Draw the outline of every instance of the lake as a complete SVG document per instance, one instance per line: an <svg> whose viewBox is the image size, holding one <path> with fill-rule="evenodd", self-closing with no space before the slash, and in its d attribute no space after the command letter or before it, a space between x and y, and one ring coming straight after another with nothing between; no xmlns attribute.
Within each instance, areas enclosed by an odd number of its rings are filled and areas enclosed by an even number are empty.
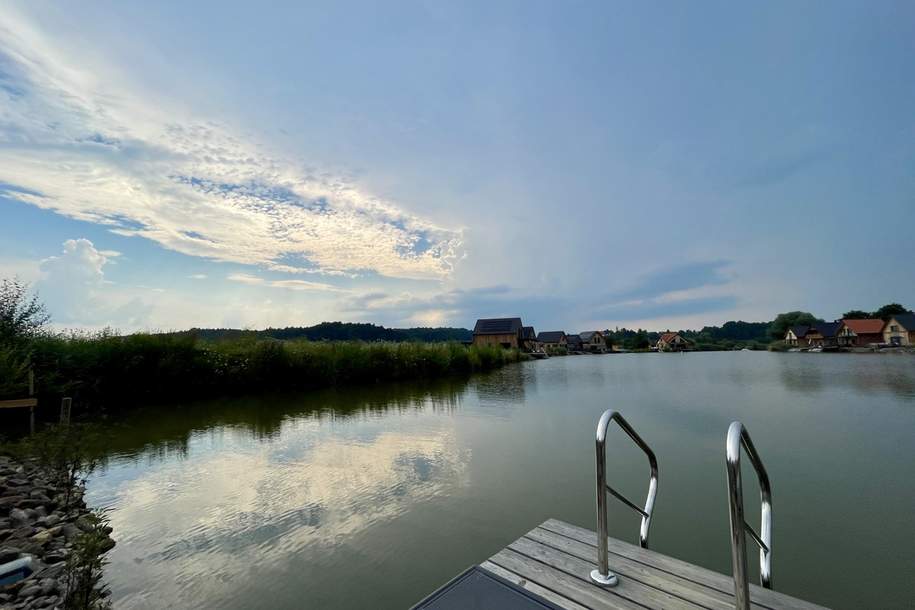
<svg viewBox="0 0 915 610"><path fill-rule="evenodd" d="M661 481L650 538L653 549L730 575L724 444L728 424L737 418L747 426L772 480L774 505L773 588L835 608L909 608L915 595L915 484L915 357L908 355L721 353L578 356L528 362L466 380L200 402L146 410L109 425L114 435L106 467L89 481L88 502L109 507L116 545L106 574L117 608L406 608L471 564L479 563L550 516L595 530L594 433L599 415L608 407L620 410L658 455ZM641 503L647 488L647 460L618 429L613 429L608 446L608 476L615 487ZM613 536L636 543L638 516L611 498L609 527ZM758 526L758 486L745 463L745 496L751 525Z"/></svg>

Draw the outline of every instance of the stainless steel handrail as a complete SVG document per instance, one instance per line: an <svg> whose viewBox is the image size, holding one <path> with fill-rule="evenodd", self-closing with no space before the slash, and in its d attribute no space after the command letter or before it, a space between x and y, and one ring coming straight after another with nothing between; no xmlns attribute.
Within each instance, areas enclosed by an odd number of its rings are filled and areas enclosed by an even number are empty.
<svg viewBox="0 0 915 610"><path fill-rule="evenodd" d="M641 516L639 541L641 547L647 548L650 523L658 487L658 466L655 454L647 444L618 412L608 409L602 415L597 426L596 439L597 524L598 532L598 569L591 572L591 580L603 586L612 587L618 585L618 577L609 570L607 511L607 491ZM649 491L643 510L608 485L606 481L606 434L611 421L615 421L648 457L650 469Z"/></svg>
<svg viewBox="0 0 915 610"><path fill-rule="evenodd" d="M746 532L749 532L752 538L760 548L760 580L763 587L772 589L771 565L772 545L772 498L769 477L746 429L741 423L735 421L729 427L726 444L726 459L727 469L732 563L735 591L735 608L742 610L750 610L750 596L747 569L746 544ZM759 481L761 501L761 534L757 534L745 520L744 513L740 463L742 446L756 472Z"/></svg>

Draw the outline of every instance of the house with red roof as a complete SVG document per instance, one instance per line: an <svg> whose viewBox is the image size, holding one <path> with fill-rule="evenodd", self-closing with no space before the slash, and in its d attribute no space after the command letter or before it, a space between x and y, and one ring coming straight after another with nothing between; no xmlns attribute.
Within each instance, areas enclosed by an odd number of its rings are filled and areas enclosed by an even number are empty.
<svg viewBox="0 0 915 610"><path fill-rule="evenodd" d="M677 333L668 331L669 332L662 333L657 343L657 351L682 351L688 347L688 341Z"/></svg>
<svg viewBox="0 0 915 610"><path fill-rule="evenodd" d="M860 347L866 347L872 344L881 344L884 340L883 334L884 322L880 319L842 319L842 326L839 331L838 338L838 345Z"/></svg>

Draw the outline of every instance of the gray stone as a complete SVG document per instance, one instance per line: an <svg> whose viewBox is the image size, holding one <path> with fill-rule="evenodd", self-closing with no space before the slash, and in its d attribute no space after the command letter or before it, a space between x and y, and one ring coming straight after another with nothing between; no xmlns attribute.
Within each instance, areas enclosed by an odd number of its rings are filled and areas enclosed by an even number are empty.
<svg viewBox="0 0 915 610"><path fill-rule="evenodd" d="M37 584L32 584L20 590L17 596L21 598L33 597L41 594L41 587Z"/></svg>
<svg viewBox="0 0 915 610"><path fill-rule="evenodd" d="M25 499L25 497L21 495L10 495L0 499L0 513L7 514L11 508L16 506L19 502Z"/></svg>
<svg viewBox="0 0 915 610"><path fill-rule="evenodd" d="M22 510L18 508L15 508L10 511L10 519L12 523L15 527L21 527L30 525L31 521L26 513Z"/></svg>
<svg viewBox="0 0 915 610"><path fill-rule="evenodd" d="M11 537L15 532L15 530L9 529L0 529L0 542L2 542L7 539Z"/></svg>
<svg viewBox="0 0 915 610"><path fill-rule="evenodd" d="M0 564L12 561L18 558L21 552L20 548L12 547L0 547Z"/></svg>
<svg viewBox="0 0 915 610"><path fill-rule="evenodd" d="M57 592L59 586L57 581L53 579L49 578L43 578L39 583L41 590L42 595L46 596L51 594Z"/></svg>
<svg viewBox="0 0 915 610"><path fill-rule="evenodd" d="M48 564L56 564L65 561L67 557L67 553L62 550L57 550L46 554L43 558L44 562Z"/></svg>
<svg viewBox="0 0 915 610"><path fill-rule="evenodd" d="M81 530L85 532L91 532L94 528L94 521L87 516L88 515L84 515L79 517L76 521L76 526Z"/></svg>
<svg viewBox="0 0 915 610"><path fill-rule="evenodd" d="M36 522L36 525L48 528L53 527L60 523L60 518L52 514L53 515L39 517Z"/></svg>
<svg viewBox="0 0 915 610"><path fill-rule="evenodd" d="M66 523L61 527L64 535L68 541L73 541L81 534L81 530L72 523Z"/></svg>

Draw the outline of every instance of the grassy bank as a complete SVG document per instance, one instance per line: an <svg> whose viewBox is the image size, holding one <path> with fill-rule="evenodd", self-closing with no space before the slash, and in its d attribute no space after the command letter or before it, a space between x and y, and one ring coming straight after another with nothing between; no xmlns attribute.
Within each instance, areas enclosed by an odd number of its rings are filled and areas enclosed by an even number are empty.
<svg viewBox="0 0 915 610"><path fill-rule="evenodd" d="M355 384L461 375L493 369L523 359L519 351L488 347L469 347L456 343L323 342L269 340L249 338L226 341L208 342L187 336L140 334L125 335L98 334L89 336L40 336L32 338L26 352L35 373L37 390L44 395L71 395L81 403L114 407L127 402L274 390L293 390ZM9 369L22 380L5 384L7 393L23 394L27 383L21 370L13 366Z"/></svg>

